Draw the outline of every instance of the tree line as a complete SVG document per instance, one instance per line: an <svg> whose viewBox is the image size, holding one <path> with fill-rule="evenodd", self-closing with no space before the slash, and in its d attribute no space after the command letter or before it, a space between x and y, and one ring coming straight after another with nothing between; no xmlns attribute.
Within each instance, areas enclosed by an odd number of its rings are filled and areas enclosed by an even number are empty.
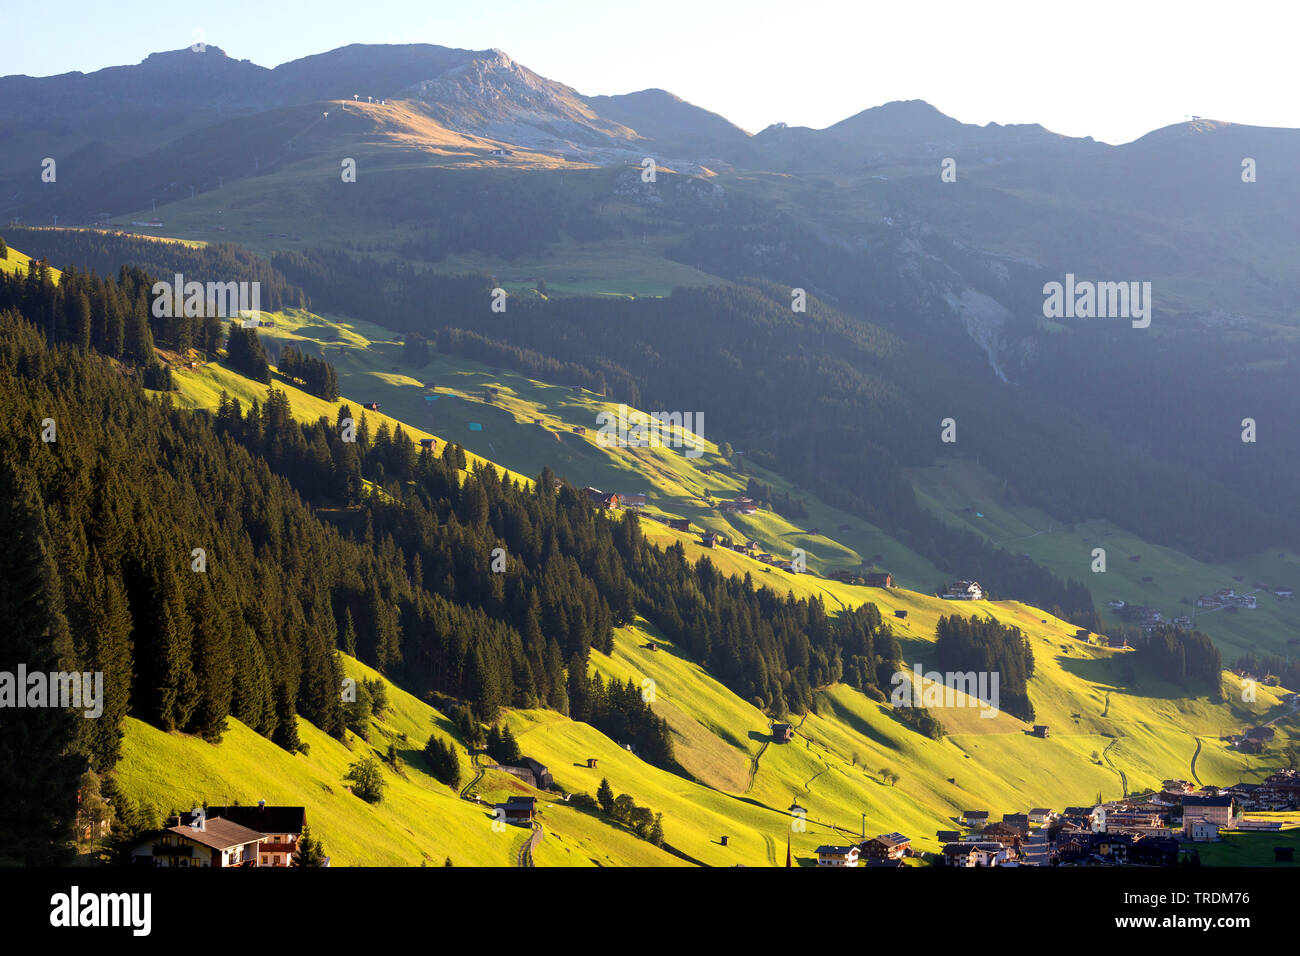
<svg viewBox="0 0 1300 956"><path fill-rule="evenodd" d="M794 600L687 560L682 548L661 549L645 540L633 513L612 519L548 471L526 486L482 465L466 471L462 449L416 450L401 428L372 430L362 414L353 443L343 440L339 421L295 422L283 392L270 387L265 403L223 399L216 414L195 414L148 397L104 359L76 346L51 346L42 331L11 311L0 316L0 436L11 542L0 600L27 643L10 646L4 662L104 672L104 713L100 719L65 721L63 711L3 711L0 720L34 720L0 782L28 781L30 814L11 817L12 831L48 836L47 808L68 805L66 784L86 768L105 771L119 758L124 716L218 741L232 716L288 750L299 749L297 716L340 738L349 724L338 651L350 652L418 692L439 692L465 702L476 719L491 722L502 706L547 706L571 714L571 692L587 718L635 741L647 759L672 761L667 733L632 687L587 681L589 652L612 650L613 629L643 614L702 659L729 685L776 712L808 706L813 687L842 678L863 687L877 682L898 648L872 607L828 619L820 601ZM495 547L509 555L505 573L489 570ZM57 422L57 441L39 441L45 419Z"/></svg>
<svg viewBox="0 0 1300 956"><path fill-rule="evenodd" d="M999 709L1027 721L1034 720L1034 709L1028 693L1028 683L1034 672L1034 655L1028 638L1016 627L1003 624L992 618L973 615L968 619L955 614L940 617L936 629L935 660L941 670L959 672L972 671L978 674L998 674Z"/></svg>

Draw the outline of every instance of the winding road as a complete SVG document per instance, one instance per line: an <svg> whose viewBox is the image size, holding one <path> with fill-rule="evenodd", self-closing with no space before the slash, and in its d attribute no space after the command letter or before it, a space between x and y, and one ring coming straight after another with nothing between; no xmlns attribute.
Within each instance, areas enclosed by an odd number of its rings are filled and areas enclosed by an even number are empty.
<svg viewBox="0 0 1300 956"><path fill-rule="evenodd" d="M757 772L759 768L759 761L772 740L768 739L763 742L758 751L751 760L751 764L749 770L748 782L744 792L749 793L752 789L754 785Z"/></svg>
<svg viewBox="0 0 1300 956"><path fill-rule="evenodd" d="M535 820L531 823L532 831L518 852L517 865L524 868L535 867L535 862L533 856L533 851L544 835L541 823Z"/></svg>
<svg viewBox="0 0 1300 956"><path fill-rule="evenodd" d="M1103 759L1111 770L1119 775L1123 790L1123 797L1127 798L1129 793L1126 774L1116 766L1112 761L1109 754L1110 750L1119 743L1119 739L1115 738L1105 747L1102 753Z"/></svg>
<svg viewBox="0 0 1300 956"><path fill-rule="evenodd" d="M478 802L477 797L473 797L469 796L470 792L474 789L484 776L486 769L480 762L479 754L475 753L471 757L476 773L460 792L460 796L464 799Z"/></svg>

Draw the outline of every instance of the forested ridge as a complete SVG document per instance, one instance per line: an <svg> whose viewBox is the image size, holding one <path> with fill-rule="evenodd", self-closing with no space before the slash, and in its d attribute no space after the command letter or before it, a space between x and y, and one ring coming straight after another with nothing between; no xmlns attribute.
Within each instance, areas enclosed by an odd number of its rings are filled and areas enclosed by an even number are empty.
<svg viewBox="0 0 1300 956"><path fill-rule="evenodd" d="M80 346L47 344L42 331L11 310L0 316L0 441L14 527L23 528L7 557L38 574L12 574L0 586L5 606L25 607L27 633L40 636L33 647L12 647L0 667L47 659L59 669L104 672L104 716L70 723L50 711L51 732L98 771L119 758L122 720L128 713L162 728L218 739L232 716L289 750L298 748L295 713L339 737L346 726L337 649L353 653L417 692L439 692L467 702L477 720L490 723L501 706L547 706L629 737L646 759L673 766L668 727L638 698L587 676L590 649L611 650L613 627L643 613L743 696L780 713L809 708L814 688L836 680L873 687L901 655L871 605L830 619L819 601L796 600L718 573L707 560L692 564L679 546L661 550L643 538L635 514L611 519L548 471L529 486L503 481L495 467L464 468L464 453L453 444L436 454L416 447L402 430L358 420L355 442L343 441L337 422L296 423L283 393L271 386L265 403L224 400L215 415L196 414L150 397L118 366ZM494 548L508 555L504 573L489 570ZM55 423L54 441L41 440L47 419Z"/></svg>
<svg viewBox="0 0 1300 956"><path fill-rule="evenodd" d="M555 381L581 385L637 407L704 411L714 435L724 436L753 459L800 482L824 500L870 520L954 577L978 578L992 596L1022 599L1095 630L1100 627L1090 595L1080 582L1063 581L1029 559L989 545L976 535L947 525L919 505L901 466L935 454L937 431L919 418L905 391L892 381L901 343L891 332L847 317L810 297L806 314L791 312L788 290L757 281L731 288L679 289L666 299L612 300L589 298L511 299L504 314L489 310L494 279L480 275L447 276L330 251L279 253L271 261L281 281L311 297L317 307L349 314L432 340L440 350ZM232 332L230 362L256 379L266 381L270 373L255 334ZM213 346L211 330L197 320L178 318L155 330L161 344ZM138 282L148 277L135 269L120 280ZM329 394L328 372L312 391ZM805 469L800 462L818 461L817 469Z"/></svg>
<svg viewBox="0 0 1300 956"><path fill-rule="evenodd" d="M1035 663L1032 648L1027 637L1016 627L1005 625L989 617L981 618L975 615L967 618L955 614L939 618L936 633L935 659L939 667L948 670L998 676L997 707L1025 721L1033 721L1035 714L1028 693L1028 683L1034 672Z"/></svg>
<svg viewBox="0 0 1300 956"><path fill-rule="evenodd" d="M27 228L9 225L5 227L5 236L10 244L39 259L104 276L116 275L125 263L170 283L179 272L186 281L259 282L261 308L272 311L288 308L309 308L310 297L267 260L233 243L210 243L198 245L88 229L59 229Z"/></svg>

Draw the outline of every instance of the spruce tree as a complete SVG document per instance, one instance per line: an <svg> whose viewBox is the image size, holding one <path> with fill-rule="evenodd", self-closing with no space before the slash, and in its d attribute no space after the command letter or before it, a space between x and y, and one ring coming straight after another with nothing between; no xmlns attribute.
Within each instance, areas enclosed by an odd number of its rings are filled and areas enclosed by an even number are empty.
<svg viewBox="0 0 1300 956"><path fill-rule="evenodd" d="M662 813L656 813L648 838L651 843L658 847L662 847L664 840L664 833L662 823Z"/></svg>
<svg viewBox="0 0 1300 956"><path fill-rule="evenodd" d="M326 860L326 854L323 846L311 833L309 825L304 823L302 832L291 865L299 867L324 867Z"/></svg>
<svg viewBox="0 0 1300 956"><path fill-rule="evenodd" d="M230 712L234 680L229 635L229 623L207 580L199 580L191 590L195 596L193 605L195 674L198 696L189 729L210 741L219 741L226 728L226 719ZM196 578L203 579L207 576L195 574Z"/></svg>
<svg viewBox="0 0 1300 956"><path fill-rule="evenodd" d="M132 675L131 616L126 594L117 568L103 569L98 553L92 548L89 557L89 573L86 625L90 640L90 655L93 669L104 674L102 713L101 718L81 721L82 744L94 770L103 771L114 766L119 758L122 738L122 721L129 709Z"/></svg>
<svg viewBox="0 0 1300 956"><path fill-rule="evenodd" d="M356 657L357 653L357 635L352 615L350 609L345 609L345 620L342 640L343 646L343 651L351 657Z"/></svg>
<svg viewBox="0 0 1300 956"><path fill-rule="evenodd" d="M522 758L519 746L510 728L507 724L502 730L500 744L500 754L499 761L508 765L517 765Z"/></svg>
<svg viewBox="0 0 1300 956"><path fill-rule="evenodd" d="M597 802L605 814L608 815L612 813L614 808L615 797L607 778L602 778L601 782L598 788L596 796Z"/></svg>
<svg viewBox="0 0 1300 956"><path fill-rule="evenodd" d="M87 719L79 713L54 707L15 708L11 705L0 708L0 847L6 855L30 865L49 865L66 859L76 808L75 793L84 758L72 751L77 737L76 721ZM54 562L48 550L41 501L34 482L0 461L0 526L5 532L5 547L0 550L0 617L7 635L0 645L0 671L15 675L21 662L29 673L71 669L57 648L67 627L56 600L62 589ZM13 687L14 694L26 694L27 688Z"/></svg>

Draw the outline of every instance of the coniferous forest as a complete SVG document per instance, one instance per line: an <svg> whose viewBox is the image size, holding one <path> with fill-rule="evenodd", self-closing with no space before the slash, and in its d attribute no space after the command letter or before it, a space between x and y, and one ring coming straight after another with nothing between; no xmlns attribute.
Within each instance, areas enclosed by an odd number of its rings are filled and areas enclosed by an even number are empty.
<svg viewBox="0 0 1300 956"><path fill-rule="evenodd" d="M1034 673L1034 657L1029 641L1018 628L1004 625L994 619L975 616L964 618L955 614L939 618L935 651L937 665L944 670L999 675L1000 709L1026 721L1034 720L1034 709L1028 695L1028 682Z"/></svg>
<svg viewBox="0 0 1300 956"><path fill-rule="evenodd" d="M28 775L28 786L49 788L28 804L41 819L6 818L6 846L68 824L66 776L111 767L118 760L124 716L218 740L232 716L289 751L299 747L294 714L339 737L346 727L338 650L354 654L410 688L462 699L478 721L491 723L502 706L548 706L634 742L646 760L672 765L670 734L632 685L607 684L587 673L588 654L612 649L612 628L643 614L746 698L776 713L810 708L814 688L839 679L867 689L878 685L902 655L873 606L829 618L820 602L781 597L688 560L680 546L664 550L645 541L634 514L608 518L569 484L546 471L528 486L506 481L491 467L469 468L458 446L418 450L405 431L358 417L354 443L343 439L346 405L335 421L295 422L283 392L270 385L264 402L223 399L214 414L194 414L143 393L145 382L123 372L150 360L147 322L131 336L113 332L145 318L137 295L149 277L125 270L120 283L73 276L60 293L39 267L31 278L0 283L6 307L0 322L0 443L12 541L0 599L34 644L8 653L61 670L103 670L106 701L102 719L76 722L50 710L42 741L28 735L6 754L5 780L35 760L56 761L48 773ZM509 555L504 573L489 570L495 547Z"/></svg>
<svg viewBox="0 0 1300 956"><path fill-rule="evenodd" d="M1096 890L1083 868L1292 867L1300 824L1300 500L1291 489L1300 455L1300 273L1286 267L1300 243L1300 130L1240 121L1286 115L1285 84L1250 83L1292 51L1266 18L1232 17L1215 56L1251 69L1208 71L1194 39L1205 25L1125 7L1105 36L1172 35L1143 54L1176 83L1145 89L978 11L724 10L597 16L515 3L505 18L407 0L334 15L210 10L182 46L172 16L9 16L0 97L0 869L14 871L13 925L194 936L190 869L296 868L277 896L381 902L380 935L435 901L477 914L483 887L452 867L583 869L611 887L610 868L889 868L922 920L936 911L922 871L1015 867ZM1146 876L1081 915L1086 927L1249 928L1279 907L1276 880L1213 888L1194 915ZM891 102L863 92L855 43L873 31L906 40L878 53ZM534 923L574 911L569 881L532 880L527 900ZM247 910L251 874L226 873L204 899L226 914ZM984 68L1037 56L1050 67L1028 91ZM297 937L338 932L320 906L292 907ZM1070 15L1046 12L1030 28L1086 47ZM438 46L431 28L481 48Z"/></svg>

